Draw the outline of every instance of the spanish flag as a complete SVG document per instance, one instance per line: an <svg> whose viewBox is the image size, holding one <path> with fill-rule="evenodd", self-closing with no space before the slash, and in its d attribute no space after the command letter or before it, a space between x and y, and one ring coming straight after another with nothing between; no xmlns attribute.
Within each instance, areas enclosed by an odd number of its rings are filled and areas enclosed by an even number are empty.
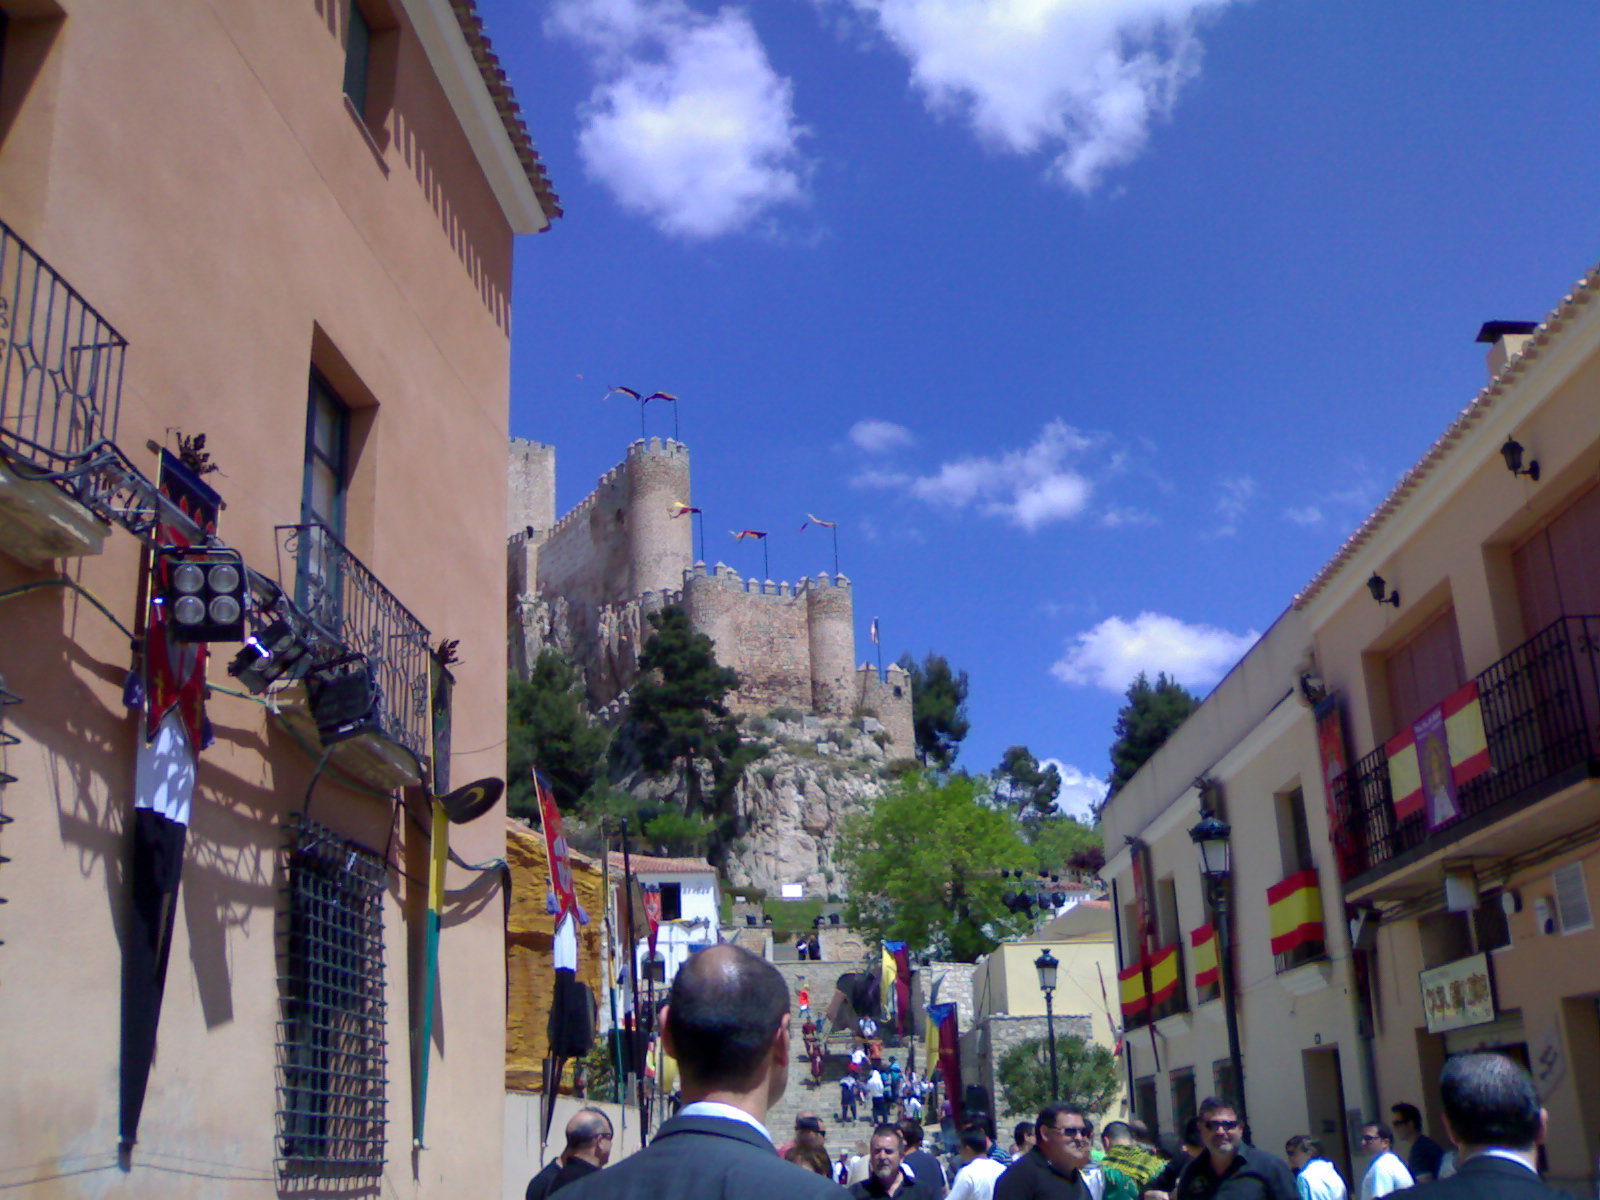
<svg viewBox="0 0 1600 1200"><path fill-rule="evenodd" d="M1191 955L1195 973L1195 983L1197 990L1217 985L1220 979L1220 967L1217 936L1213 925L1208 922L1190 932Z"/></svg>
<svg viewBox="0 0 1600 1200"><path fill-rule="evenodd" d="M1157 951L1133 964L1118 974L1120 996L1124 1015L1131 1017L1164 1003L1176 993L1180 986L1178 944L1174 943Z"/></svg>
<svg viewBox="0 0 1600 1200"><path fill-rule="evenodd" d="M1491 768L1476 681L1467 683L1385 745L1396 819L1404 819L1427 810L1431 829L1459 813L1454 790Z"/></svg>
<svg viewBox="0 0 1600 1200"><path fill-rule="evenodd" d="M1163 1004L1176 993L1180 985L1178 944L1174 943L1155 952L1149 960L1150 994L1150 1004L1155 1007Z"/></svg>
<svg viewBox="0 0 1600 1200"><path fill-rule="evenodd" d="M1144 960L1140 959L1118 973L1119 997L1125 1019L1135 1017L1144 1012L1149 1006L1149 998L1145 987L1144 970Z"/></svg>
<svg viewBox="0 0 1600 1200"><path fill-rule="evenodd" d="M1274 955L1286 953L1306 943L1322 941L1324 936L1320 887L1315 868L1297 872L1267 890L1271 936L1271 950Z"/></svg>

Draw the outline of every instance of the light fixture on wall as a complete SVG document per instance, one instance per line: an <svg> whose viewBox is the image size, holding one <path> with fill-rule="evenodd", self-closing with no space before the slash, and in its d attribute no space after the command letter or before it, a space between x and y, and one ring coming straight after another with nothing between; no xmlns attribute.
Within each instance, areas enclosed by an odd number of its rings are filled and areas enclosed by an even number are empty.
<svg viewBox="0 0 1600 1200"><path fill-rule="evenodd" d="M1367 586L1375 601L1381 604L1392 604L1397 609L1400 605L1400 595L1397 589L1388 590L1386 582L1381 575L1374 573L1367 582Z"/></svg>
<svg viewBox="0 0 1600 1200"><path fill-rule="evenodd" d="M323 665L308 677L307 683L311 712L324 747L368 732L383 734L382 697L370 663L363 656L353 655Z"/></svg>
<svg viewBox="0 0 1600 1200"><path fill-rule="evenodd" d="M1540 479L1540 466L1537 460L1530 460L1525 469L1523 465L1524 447L1512 437L1508 436L1500 451L1508 469L1514 476L1521 475L1527 476L1533 483Z"/></svg>
<svg viewBox="0 0 1600 1200"><path fill-rule="evenodd" d="M252 694L261 695L275 682L296 680L303 677L315 663L310 647L299 635L288 621L279 618L260 632L246 638L244 647L235 657L228 667L229 674L239 679Z"/></svg>
<svg viewBox="0 0 1600 1200"><path fill-rule="evenodd" d="M244 639L246 574L239 552L225 547L167 546L160 549L158 575L160 581L158 600L169 616L167 628L175 640L188 643L240 641Z"/></svg>

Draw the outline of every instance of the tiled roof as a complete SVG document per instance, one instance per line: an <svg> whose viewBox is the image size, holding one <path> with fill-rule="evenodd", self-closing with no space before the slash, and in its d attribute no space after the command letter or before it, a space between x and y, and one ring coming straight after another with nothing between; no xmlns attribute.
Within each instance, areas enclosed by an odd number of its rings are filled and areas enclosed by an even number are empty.
<svg viewBox="0 0 1600 1200"><path fill-rule="evenodd" d="M451 8L525 173L549 221L561 217L563 210L529 134L509 80L483 29L483 22L477 11L476 0L450 0Z"/></svg>
<svg viewBox="0 0 1600 1200"><path fill-rule="evenodd" d="M631 868L634 873L668 874L675 873L687 873L702 874L711 873L714 869L705 859L658 857L633 853L630 857ZM613 851L608 854L609 865L614 869L620 870L623 866L623 855L619 852Z"/></svg>
<svg viewBox="0 0 1600 1200"><path fill-rule="evenodd" d="M1406 472L1384 500L1349 537L1292 602L1297 609L1307 604L1327 585L1334 575L1368 542L1444 459L1464 435L1490 411L1556 338L1562 327L1572 321L1580 308L1594 300L1600 288L1600 266L1595 267L1575 285L1494 380L1477 394L1415 465Z"/></svg>

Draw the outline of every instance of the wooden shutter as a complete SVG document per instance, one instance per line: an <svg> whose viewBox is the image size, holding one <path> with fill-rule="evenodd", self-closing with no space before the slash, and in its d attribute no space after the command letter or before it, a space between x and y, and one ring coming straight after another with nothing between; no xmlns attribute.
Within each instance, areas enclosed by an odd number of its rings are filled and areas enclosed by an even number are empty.
<svg viewBox="0 0 1600 1200"><path fill-rule="evenodd" d="M1592 486L1513 552L1512 561L1521 606L1525 636L1531 637L1562 615L1600 615L1600 486Z"/></svg>
<svg viewBox="0 0 1600 1200"><path fill-rule="evenodd" d="M1413 638L1387 655L1385 663L1393 733L1407 727L1418 717L1462 685L1466 679L1458 632L1453 609L1447 609L1425 625Z"/></svg>

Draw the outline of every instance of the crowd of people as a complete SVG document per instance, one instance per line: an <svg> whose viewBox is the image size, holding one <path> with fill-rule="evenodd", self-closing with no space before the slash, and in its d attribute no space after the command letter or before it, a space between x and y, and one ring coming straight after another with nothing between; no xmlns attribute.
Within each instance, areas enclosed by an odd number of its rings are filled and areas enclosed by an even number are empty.
<svg viewBox="0 0 1600 1200"><path fill-rule="evenodd" d="M542 1200L560 1190L567 1200L695 1200L707 1196L746 1196L769 1200L840 1200L841 1189L857 1200L1373 1200L1386 1195L1412 1200L1533 1200L1561 1195L1540 1178L1538 1159L1546 1118L1530 1076L1511 1059L1492 1053L1461 1054L1448 1060L1440 1077L1440 1102L1452 1152L1423 1134L1419 1110L1407 1103L1392 1107L1393 1122L1362 1126L1362 1146L1370 1158L1354 1188L1348 1186L1316 1137L1304 1134L1289 1138L1283 1159L1249 1144L1241 1118L1227 1099L1207 1098L1184 1132L1182 1150L1169 1158L1155 1147L1148 1128L1136 1120L1108 1122L1097 1137L1091 1114L1072 1102L1051 1104L1013 1129L1010 1150L997 1145L993 1125L979 1118L961 1129L946 1158L925 1146L921 1112L906 1111L907 1083L922 1084L863 1041L841 1091L840 1122L856 1123L860 1097L846 1083L859 1083L870 1104L871 1136L839 1154L830 1153L822 1117L810 1112L796 1118L792 1139L778 1147L764 1121L785 1091L792 1048L788 993L780 974L762 959L730 944L700 951L678 972L662 1017L662 1038L679 1065L683 1105L643 1150L609 1166L612 1125L601 1109L583 1109L568 1122L565 1152L529 1183L526 1200Z"/></svg>

